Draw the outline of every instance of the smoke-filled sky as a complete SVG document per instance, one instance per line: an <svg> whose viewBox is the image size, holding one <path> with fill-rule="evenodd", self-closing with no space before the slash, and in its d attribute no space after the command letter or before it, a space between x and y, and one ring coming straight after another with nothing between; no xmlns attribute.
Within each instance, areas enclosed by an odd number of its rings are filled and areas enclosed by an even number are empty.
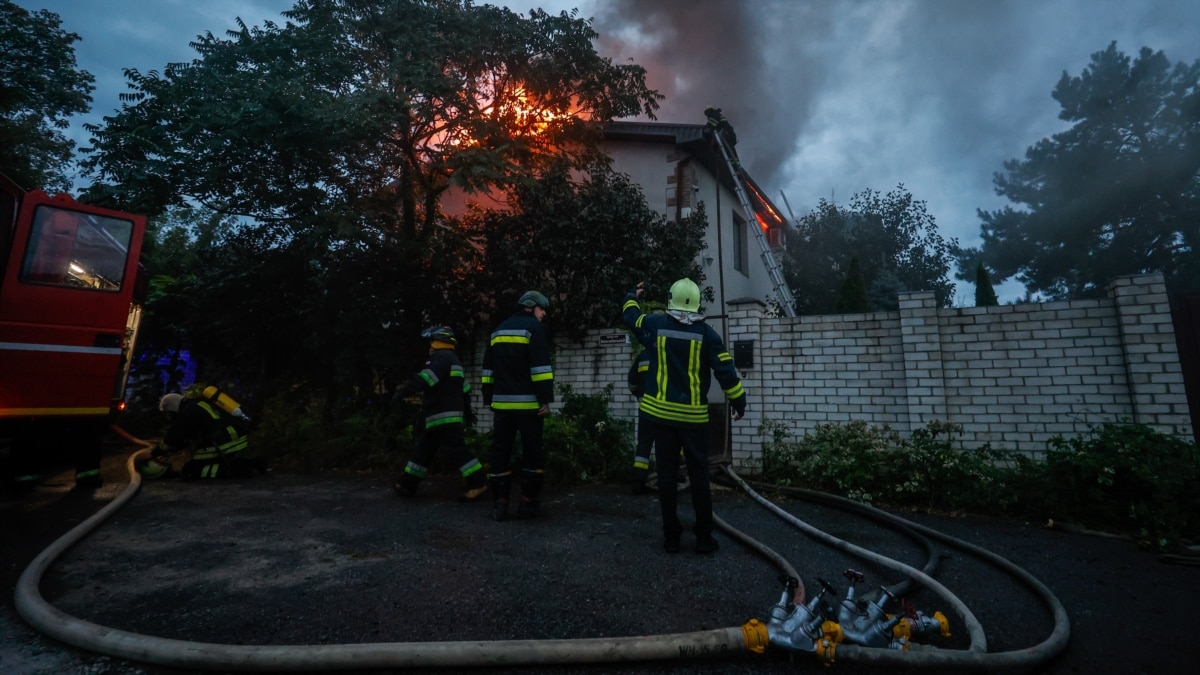
<svg viewBox="0 0 1200 675"><path fill-rule="evenodd" d="M1006 159L1021 158L1034 143L1066 128L1050 93L1063 73L1078 77L1091 56L1112 42L1133 58L1142 46L1163 52L1171 62L1200 60L1200 7L1192 0L544 0L492 0L521 13L535 6L554 13L575 8L599 31L598 51L618 62L632 61L646 67L650 86L667 95L656 118L663 122L703 123L705 106L721 107L738 134L738 157L778 204L782 192L796 217L811 211L822 198L844 204L863 189L888 192L901 184L928 207L942 235L968 246L979 245L978 209L995 210L1008 203L994 194L992 178ZM198 34L236 28L236 17L253 27L268 19L280 23L292 0L14 0L28 10L46 9L61 15L65 29L82 36L75 46L79 66L96 76L93 110L85 121L95 121L119 108L118 95L126 90L122 69L152 70L196 56L187 44ZM1022 294L1011 282L996 288L1003 302ZM956 305L972 304L971 286L960 284ZM87 137L77 123L72 134L85 146Z"/></svg>

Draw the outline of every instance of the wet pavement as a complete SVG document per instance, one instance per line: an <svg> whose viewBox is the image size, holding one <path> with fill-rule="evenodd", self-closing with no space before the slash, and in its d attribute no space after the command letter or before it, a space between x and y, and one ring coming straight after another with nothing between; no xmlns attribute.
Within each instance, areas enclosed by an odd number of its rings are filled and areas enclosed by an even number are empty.
<svg viewBox="0 0 1200 675"><path fill-rule="evenodd" d="M742 626L753 618L765 622L781 593L780 570L768 559L722 532L716 555L696 555L689 531L678 554L663 552L657 498L631 495L623 485L595 485L547 489L544 518L494 523L487 503L457 504L457 480L435 476L414 500L397 497L386 477L356 474L306 475L272 472L260 478L202 483L148 482L128 504L51 566L40 587L43 597L63 612L102 626L158 637L230 645L313 645L513 640L542 641L667 635ZM1038 524L906 512L903 517L997 553L1041 579L1064 605L1071 620L1071 639L1061 657L1022 672L1067 673L1190 673L1200 653L1192 634L1193 610L1200 605L1200 568L1162 562L1124 540L1067 533ZM18 575L39 551L121 493L126 450L105 458L106 485L94 494L71 491L67 473L26 495L8 495L2 505L4 606L0 610L0 673L192 673L78 650L34 631L16 615L12 597ZM1022 584L964 551L938 544L936 578L964 602L986 630L989 652L1029 648L1045 639L1054 626L1048 610ZM735 488L718 487L714 510L722 520L787 559L811 591L821 578L844 593L848 568L862 572L861 594L904 579L900 574L819 543ZM763 655L740 653L683 654L670 661L487 667L485 673L651 673L665 668L691 673L918 672L839 661L829 671L812 657L772 647ZM859 516L792 498L766 495L785 511L825 532L919 568L927 553L912 538ZM921 640L944 649L963 649L967 643L961 620L932 592L922 589L906 597L918 611L947 613L954 635ZM680 515L690 523L690 500L681 494ZM450 672L417 669L375 672Z"/></svg>

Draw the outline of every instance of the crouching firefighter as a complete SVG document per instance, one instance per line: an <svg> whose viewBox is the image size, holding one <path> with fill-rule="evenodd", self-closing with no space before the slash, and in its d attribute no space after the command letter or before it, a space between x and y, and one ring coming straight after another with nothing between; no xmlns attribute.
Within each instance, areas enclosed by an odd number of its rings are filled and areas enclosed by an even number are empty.
<svg viewBox="0 0 1200 675"><path fill-rule="evenodd" d="M394 488L402 496L414 496L421 481L426 476L431 459L439 448L443 448L465 481L465 490L458 498L462 503L481 499L487 491L486 479L482 465L466 448L465 435L465 419L470 410L470 385L455 350L457 338L448 326L432 326L422 331L421 336L430 342L429 356L422 370L414 376L395 394L395 398L403 398L421 391L424 428L402 473L394 482Z"/></svg>
<svg viewBox="0 0 1200 675"><path fill-rule="evenodd" d="M170 426L164 438L152 450L150 459L139 463L138 470L145 478L158 478L177 474L185 480L204 478L244 478L266 470L265 462L245 458L244 453L248 446L247 434L249 421L238 404L215 387L207 387L199 397L185 396L175 393L166 394L160 401L159 408L170 420ZM187 458L176 473L170 458L176 453L187 453Z"/></svg>

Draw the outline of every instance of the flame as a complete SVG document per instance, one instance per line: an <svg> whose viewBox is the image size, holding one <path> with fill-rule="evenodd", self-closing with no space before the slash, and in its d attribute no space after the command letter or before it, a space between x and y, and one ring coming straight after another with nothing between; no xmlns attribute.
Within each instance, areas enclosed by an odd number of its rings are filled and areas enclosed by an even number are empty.
<svg viewBox="0 0 1200 675"><path fill-rule="evenodd" d="M773 230L782 228L786 222L774 206L751 181L747 180L743 182L749 189L754 205L755 217L764 232L769 232Z"/></svg>
<svg viewBox="0 0 1200 675"><path fill-rule="evenodd" d="M588 119L587 111L582 109L557 110L553 102L528 92L524 86L505 87L497 83L492 87L486 88L476 95L477 110L481 118L503 125L513 136L531 139L544 137L554 124L572 118ZM476 138L465 127L448 126L432 135L430 145L435 148L462 148L481 145L485 139Z"/></svg>
<svg viewBox="0 0 1200 675"><path fill-rule="evenodd" d="M512 102L510 106L512 113L522 126L531 129L534 134L544 133L551 123L564 117L547 108L535 105L527 94L524 88L519 87L510 94Z"/></svg>

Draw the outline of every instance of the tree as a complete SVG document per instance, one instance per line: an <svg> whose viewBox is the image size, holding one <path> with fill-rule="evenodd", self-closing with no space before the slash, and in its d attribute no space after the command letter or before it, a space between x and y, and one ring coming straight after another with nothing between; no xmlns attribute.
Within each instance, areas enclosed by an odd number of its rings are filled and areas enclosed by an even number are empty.
<svg viewBox="0 0 1200 675"><path fill-rule="evenodd" d="M457 0L300 0L286 15L289 23L231 31L225 40L206 33L193 44L201 58L144 74L131 69L125 107L93 131L93 154L84 164L103 181L91 197L152 215L174 204L198 204L240 223L220 236L194 286L181 286L203 321L223 328L209 333L226 355L243 352L244 368L272 364L270 372L303 372L319 389L351 399L373 390L380 370L410 370L423 352L417 332L430 321L448 322L464 333L490 312L489 297L478 284L482 252L474 234L443 213L438 200L449 190L505 192L533 185L560 164L582 169L601 161L601 123L617 117L654 113L660 94L645 87L645 70L633 64L617 65L595 54L591 24L568 13L553 16L536 10L526 19L506 9Z"/></svg>
<svg viewBox="0 0 1200 675"><path fill-rule="evenodd" d="M846 275L839 290L834 309L839 313L862 313L871 311L871 307L864 278L857 257L852 257Z"/></svg>
<svg viewBox="0 0 1200 675"><path fill-rule="evenodd" d="M980 211L982 247L959 251L959 278L967 279L978 262L985 262L1000 282L1014 276L1032 292L1049 299L1101 297L1113 276L1161 270L1172 290L1200 289L1200 256L1195 255L1200 233L1200 62L1171 64L1163 54L1144 47L1133 61L1113 44L1095 54L1077 78L1064 73L1051 94L1061 106L1059 117L1074 126L1028 148L1024 160L1008 160L994 179L997 192L1017 205L990 212Z"/></svg>
<svg viewBox="0 0 1200 675"><path fill-rule="evenodd" d="M990 278L986 269L982 263L977 265L975 273L975 307L990 307L999 305L999 301L991 283Z"/></svg>
<svg viewBox="0 0 1200 675"><path fill-rule="evenodd" d="M573 180L568 166L562 165L535 183L525 185L515 194L515 208L508 212L483 212L474 221L485 247L484 282L496 309L496 318L503 318L523 291L533 288L546 292L553 306L549 321L556 334L579 339L587 329L611 325L619 320L621 297L639 281L647 282L646 297L665 298L668 286L680 278L702 279L701 269L695 262L703 248L707 219L702 206L681 222L668 222L663 215L650 208L638 187L626 176L597 167L583 180Z"/></svg>
<svg viewBox="0 0 1200 675"><path fill-rule="evenodd" d="M40 188L49 192L69 190L70 185L66 172L76 144L64 134L70 115L87 112L90 108L94 78L90 73L77 69L73 44L80 36L62 30L60 16L45 10L31 13L8 0L0 0L0 72L0 168L15 181L27 189Z"/></svg>
<svg viewBox="0 0 1200 675"><path fill-rule="evenodd" d="M870 190L854 195L849 205L844 208L821 199L816 210L800 218L794 231L788 231L787 252L783 260L784 275L796 299L796 314L806 315L836 312L838 289L829 280L845 277L851 259L857 257L870 305L869 311L897 310L899 293L932 289L940 306L949 306L953 299L953 285L949 277L956 241L942 239L934 219L925 209L925 205L900 185L886 195Z"/></svg>

